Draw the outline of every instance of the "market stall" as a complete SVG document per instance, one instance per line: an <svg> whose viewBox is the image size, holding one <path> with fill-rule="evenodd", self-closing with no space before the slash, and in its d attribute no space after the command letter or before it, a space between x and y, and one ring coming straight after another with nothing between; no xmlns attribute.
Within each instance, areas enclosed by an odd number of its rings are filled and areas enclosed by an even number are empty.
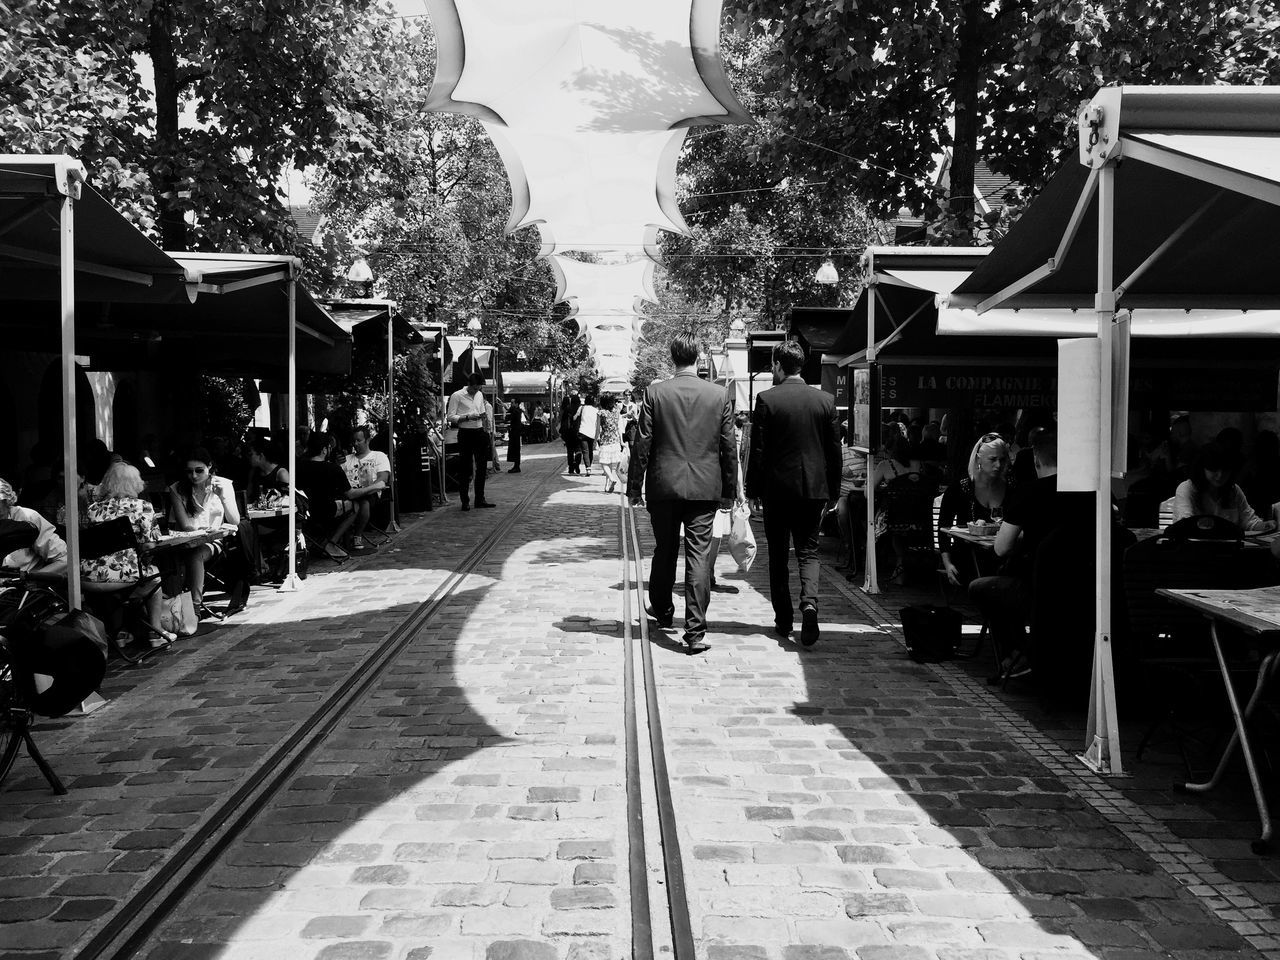
<svg viewBox="0 0 1280 960"><path fill-rule="evenodd" d="M985 262L944 301L950 307L971 308L981 316L997 308L1092 310L1094 319L1090 364L1095 378L1073 399L1090 412L1087 421L1059 427L1085 434L1068 440L1090 457L1082 478L1074 467L1059 484L1104 495L1124 458L1115 456L1115 401L1125 403L1130 325L1123 310L1149 308L1175 310L1274 310L1280 307L1280 274L1275 269L1274 226L1280 199L1280 90L1274 87L1115 87L1102 90L1078 111L1078 162L1067 161ZM1111 651L1111 533L1105 510L1097 510L1095 635L1089 736L1083 759L1096 770L1122 772Z"/></svg>

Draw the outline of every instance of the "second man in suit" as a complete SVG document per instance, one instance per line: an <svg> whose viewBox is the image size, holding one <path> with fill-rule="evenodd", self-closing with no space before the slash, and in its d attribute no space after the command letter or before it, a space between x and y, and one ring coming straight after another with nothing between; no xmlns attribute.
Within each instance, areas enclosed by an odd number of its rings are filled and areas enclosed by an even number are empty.
<svg viewBox="0 0 1280 960"><path fill-rule="evenodd" d="M628 473L628 493L632 504L640 504L642 480L655 540L649 580L649 612L661 626L671 626L674 616L673 592L679 531L684 526L685 590L685 643L688 654L705 652L706 614L710 591L711 571L708 562L713 520L717 507L729 505L735 495L737 459L731 407L726 390L697 377L698 342L689 334L679 334L671 341L670 352L676 375L647 388L640 410L632 463Z"/></svg>
<svg viewBox="0 0 1280 960"><path fill-rule="evenodd" d="M763 508L765 533L769 551L770 594L775 616L775 632L788 638L795 623L789 578L789 552L793 542L799 568L800 586L801 644L811 646L819 637L817 594L819 575L818 538L825 505L837 496L842 465L836 406L830 394L811 388L800 375L805 359L804 347L791 339L775 347L773 358L774 387L758 397L752 419L746 493L756 506Z"/></svg>

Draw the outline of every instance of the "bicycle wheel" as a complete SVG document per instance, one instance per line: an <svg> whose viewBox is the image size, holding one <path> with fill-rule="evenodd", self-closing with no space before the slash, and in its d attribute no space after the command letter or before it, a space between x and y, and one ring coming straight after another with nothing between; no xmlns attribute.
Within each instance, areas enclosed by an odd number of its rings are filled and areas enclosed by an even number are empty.
<svg viewBox="0 0 1280 960"><path fill-rule="evenodd" d="M8 658L7 650L0 646L0 784L4 781L15 761L22 743L22 732L25 722L26 714L18 703L12 670Z"/></svg>

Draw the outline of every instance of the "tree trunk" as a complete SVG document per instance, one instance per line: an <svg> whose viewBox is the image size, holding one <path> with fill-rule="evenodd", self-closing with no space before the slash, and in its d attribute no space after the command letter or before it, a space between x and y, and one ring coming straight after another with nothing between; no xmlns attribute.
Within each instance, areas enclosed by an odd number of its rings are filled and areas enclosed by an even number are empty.
<svg viewBox="0 0 1280 960"><path fill-rule="evenodd" d="M179 136L179 102L180 92L177 57L174 45L174 20L170 0L155 0L150 10L148 49L154 69L156 104L156 139L152 176L157 205L157 217L164 249L182 251L188 248L188 231L179 200L181 158Z"/></svg>
<svg viewBox="0 0 1280 960"><path fill-rule="evenodd" d="M974 172L977 156L977 143L980 125L979 110L979 86L985 55L982 40L984 33L982 20L987 16L980 0L965 0L962 7L963 20L958 29L957 39L958 45L956 71L952 85L955 133L949 175L949 196L948 211L954 219L955 234L954 241L958 244L971 244L973 237L975 200L974 195Z"/></svg>

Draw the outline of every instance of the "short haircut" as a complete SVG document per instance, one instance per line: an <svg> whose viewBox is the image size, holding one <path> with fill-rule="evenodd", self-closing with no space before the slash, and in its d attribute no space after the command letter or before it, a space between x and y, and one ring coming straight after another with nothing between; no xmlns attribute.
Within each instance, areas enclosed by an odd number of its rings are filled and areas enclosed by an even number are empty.
<svg viewBox="0 0 1280 960"><path fill-rule="evenodd" d="M617 406L618 399L615 395L607 394L600 398L600 407L605 410L612 410Z"/></svg>
<svg viewBox="0 0 1280 960"><path fill-rule="evenodd" d="M469 374L468 381L468 386L483 386L486 379L483 374L477 373Z"/></svg>
<svg viewBox="0 0 1280 960"><path fill-rule="evenodd" d="M362 434L366 440L371 440L372 436L372 428L366 424L361 424L353 428L352 433L352 439L354 440L358 434Z"/></svg>
<svg viewBox="0 0 1280 960"><path fill-rule="evenodd" d="M687 367L696 364L700 350L699 342L692 333L682 332L673 337L670 344L670 353L672 361L677 367Z"/></svg>
<svg viewBox="0 0 1280 960"><path fill-rule="evenodd" d="M137 468L123 461L119 461L111 464L103 474L98 493L100 499L114 498L137 498L146 487Z"/></svg>
<svg viewBox="0 0 1280 960"><path fill-rule="evenodd" d="M2 478L0 478L0 502L6 502L12 504L16 504L18 499L18 495L10 483Z"/></svg>
<svg viewBox="0 0 1280 960"><path fill-rule="evenodd" d="M786 340L775 347L773 353L773 361L779 364L786 376L794 376L802 371L806 358L806 353L803 346L797 340Z"/></svg>
<svg viewBox="0 0 1280 960"><path fill-rule="evenodd" d="M305 455L309 458L313 458L318 455L323 454L333 442L333 438L329 434L320 432L316 432L311 434L307 442Z"/></svg>
<svg viewBox="0 0 1280 960"><path fill-rule="evenodd" d="M278 464L282 462L283 452L280 446L276 441L263 437L256 437L251 444L251 449L269 462Z"/></svg>
<svg viewBox="0 0 1280 960"><path fill-rule="evenodd" d="M1057 466L1057 433L1055 427L1045 427L1036 436L1032 442L1034 456L1037 462L1045 466Z"/></svg>

